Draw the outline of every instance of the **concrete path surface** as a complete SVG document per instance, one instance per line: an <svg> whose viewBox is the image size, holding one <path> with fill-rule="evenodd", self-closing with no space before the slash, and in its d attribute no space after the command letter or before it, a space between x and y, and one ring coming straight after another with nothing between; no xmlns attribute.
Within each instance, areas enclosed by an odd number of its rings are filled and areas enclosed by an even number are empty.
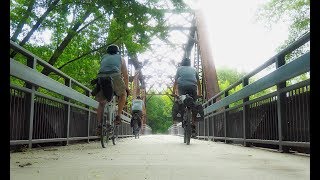
<svg viewBox="0 0 320 180"><path fill-rule="evenodd" d="M222 180L227 179L242 180L246 180L250 179L255 180L305 180L310 179L310 157L306 155L280 153L269 150L254 148L243 147L241 146L209 141L205 141L192 139L190 146L184 145L182 137L167 135L149 135L145 136L140 136L140 139L128 138L120 139L117 145L108 145L106 149L102 149L99 141L89 143L74 144L67 146L44 148L35 148L24 152L10 153L10 179L15 180L58 180L62 179L71 180L94 179L121 180Z"/></svg>

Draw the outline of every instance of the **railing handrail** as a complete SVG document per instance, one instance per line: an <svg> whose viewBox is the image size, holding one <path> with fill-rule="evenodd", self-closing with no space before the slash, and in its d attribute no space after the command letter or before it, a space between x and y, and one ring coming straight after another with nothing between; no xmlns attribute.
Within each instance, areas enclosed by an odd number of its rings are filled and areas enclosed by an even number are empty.
<svg viewBox="0 0 320 180"><path fill-rule="evenodd" d="M265 76L257 81L244 87L244 88L233 94L224 98L217 102L211 105L204 109L204 114L210 113L222 107L230 104L244 98L256 93L273 86L279 83L284 81L302 74L310 70L310 52L308 52L301 56L295 60L287 64L282 66L273 72L266 76Z"/></svg>
<svg viewBox="0 0 320 180"><path fill-rule="evenodd" d="M267 61L252 71L245 75L240 79L228 87L224 90L212 97L203 104L203 106L206 106L208 103L222 95L226 92L228 92L228 91L242 83L244 80L249 78L253 76L270 65L276 62L276 59L279 57L284 56L289 53L300 47L306 43L310 40L310 32L308 32L303 35L298 40L293 42L288 46L272 57Z"/></svg>
<svg viewBox="0 0 320 180"><path fill-rule="evenodd" d="M43 66L49 68L51 70L64 78L69 79L77 85L90 92L91 92L91 89L85 86L76 80L72 78L60 70L56 68L47 62L43 60L37 56L31 53L31 52L20 46L16 43L14 41L10 40L10 47L16 51L29 58L33 58Z"/></svg>
<svg viewBox="0 0 320 180"><path fill-rule="evenodd" d="M62 95L80 102L91 107L97 108L99 103L92 98L77 91L41 73L36 70L29 67L11 58L10 59L10 74L18 78L28 82L47 89ZM32 58L38 63L48 68L58 74L64 78L68 79L72 82L79 86L90 93L92 90L82 84L64 73L38 57L11 40L10 41L10 47L28 58ZM128 112L122 111L122 115L121 118L129 122L131 116ZM52 86L48 88L48 84Z"/></svg>

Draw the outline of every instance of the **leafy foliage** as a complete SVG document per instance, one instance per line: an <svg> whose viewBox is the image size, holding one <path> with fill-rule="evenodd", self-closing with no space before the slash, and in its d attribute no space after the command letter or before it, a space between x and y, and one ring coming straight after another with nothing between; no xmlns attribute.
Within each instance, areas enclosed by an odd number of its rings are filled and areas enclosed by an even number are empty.
<svg viewBox="0 0 320 180"><path fill-rule="evenodd" d="M290 24L289 29L289 35L287 40L281 45L277 49L278 53L279 52L286 47L303 35L305 33L310 31L310 0L284 0L280 1L274 0L270 0L261 7L258 11L258 16L257 20L261 22L265 23L268 28L271 28L274 23L283 22L287 22ZM310 47L310 43L306 43L306 44L289 54L285 58L286 62L289 62L297 58L308 51L309 51ZM309 73L298 76L295 78L288 81L288 86L295 83L309 78Z"/></svg>
<svg viewBox="0 0 320 180"><path fill-rule="evenodd" d="M274 0L270 0L261 7L259 8L258 13L258 20L264 22L267 26L267 27L271 28L273 23L276 23L280 21L285 22L290 22L289 33L289 37L285 44L287 45L295 39L300 36L304 33L309 31L310 27L310 0L280 0L282 1Z"/></svg>
<svg viewBox="0 0 320 180"><path fill-rule="evenodd" d="M162 96L154 95L147 101L146 107L147 115L147 123L152 129L153 133L165 133L172 123L171 111L172 109L173 103L169 97L165 95ZM150 97L148 95L147 99Z"/></svg>
<svg viewBox="0 0 320 180"><path fill-rule="evenodd" d="M94 78L94 74L98 71L98 65L100 57L105 53L105 48L108 44L113 43L120 45L124 45L128 53L132 54L144 51L149 45L152 36L166 37L166 28L164 24L164 13L159 5L161 1L157 0L151 1L139 1L125 0L121 1L115 0L106 1L102 0L97 0L87 1L77 0L73 1L69 0L36 0L32 6L31 1L19 0L10 0L10 23L11 37L17 30L18 23L23 23L23 28L16 41L20 43L27 33L33 34L24 47L38 56L43 59L50 62L50 64L56 67L62 67L61 70L72 77L76 78L80 82L86 84L88 80ZM185 4L180 0L172 0L172 4L178 8L183 8ZM42 33L50 35L50 42L45 42L40 35ZM36 28L34 32L29 30L37 23L41 25ZM27 14L28 6L32 8L28 16ZM83 18L85 14L89 14L87 18ZM77 22L80 27L76 28ZM54 6L53 2L58 2ZM25 13L25 17L20 15Z"/></svg>

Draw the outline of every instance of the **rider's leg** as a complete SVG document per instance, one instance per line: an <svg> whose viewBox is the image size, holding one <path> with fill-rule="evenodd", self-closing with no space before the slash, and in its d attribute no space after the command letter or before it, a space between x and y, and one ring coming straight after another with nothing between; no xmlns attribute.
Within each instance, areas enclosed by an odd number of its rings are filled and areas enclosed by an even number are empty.
<svg viewBox="0 0 320 180"><path fill-rule="evenodd" d="M102 90L100 90L97 94L95 98L97 102L98 101L99 102L97 110L97 121L98 125L101 124L102 121L100 120L102 120L104 108L107 101L103 94Z"/></svg>
<svg viewBox="0 0 320 180"><path fill-rule="evenodd" d="M101 96L96 96L99 103L97 110L97 122L98 126L96 132L99 137L101 134L101 123L103 118L104 108L106 104L107 100L103 100L103 97Z"/></svg>
<svg viewBox="0 0 320 180"><path fill-rule="evenodd" d="M115 120L115 124L118 125L121 123L121 117L122 111L126 102L126 95L127 97L126 90L126 86L124 82L123 78L121 74L120 74L116 76L113 76L113 81L112 79L113 84L113 88L117 96L119 97L118 102L118 110L117 115Z"/></svg>
<svg viewBox="0 0 320 180"><path fill-rule="evenodd" d="M121 119L120 119L122 112L123 109L126 101L126 92L124 92L119 98L118 106L118 110L116 118L116 120L118 124L121 123Z"/></svg>
<svg viewBox="0 0 320 180"><path fill-rule="evenodd" d="M98 124L101 124L103 115L104 108L107 101L105 100L100 102L99 103L97 110L97 120Z"/></svg>

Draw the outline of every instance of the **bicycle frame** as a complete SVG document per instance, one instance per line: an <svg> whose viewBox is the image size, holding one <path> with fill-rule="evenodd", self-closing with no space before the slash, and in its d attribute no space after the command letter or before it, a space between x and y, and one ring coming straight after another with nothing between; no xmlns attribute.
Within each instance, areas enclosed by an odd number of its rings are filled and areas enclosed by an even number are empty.
<svg viewBox="0 0 320 180"><path fill-rule="evenodd" d="M107 113L107 123L108 121L110 125L112 125L115 117L116 115L117 109L116 102L117 104L116 99L116 98L117 97L113 96L112 100L106 104L105 109Z"/></svg>
<svg viewBox="0 0 320 180"><path fill-rule="evenodd" d="M114 121L117 111L116 101L116 97L114 96L113 96L111 101L107 103L105 107L104 108L104 113L106 110L107 114L107 117L105 121L103 117L102 119L101 140L101 144L104 149L105 147L105 143L108 143L110 136L114 145L116 144L115 142L118 137L118 133L117 132L118 128L119 127L114 125Z"/></svg>

